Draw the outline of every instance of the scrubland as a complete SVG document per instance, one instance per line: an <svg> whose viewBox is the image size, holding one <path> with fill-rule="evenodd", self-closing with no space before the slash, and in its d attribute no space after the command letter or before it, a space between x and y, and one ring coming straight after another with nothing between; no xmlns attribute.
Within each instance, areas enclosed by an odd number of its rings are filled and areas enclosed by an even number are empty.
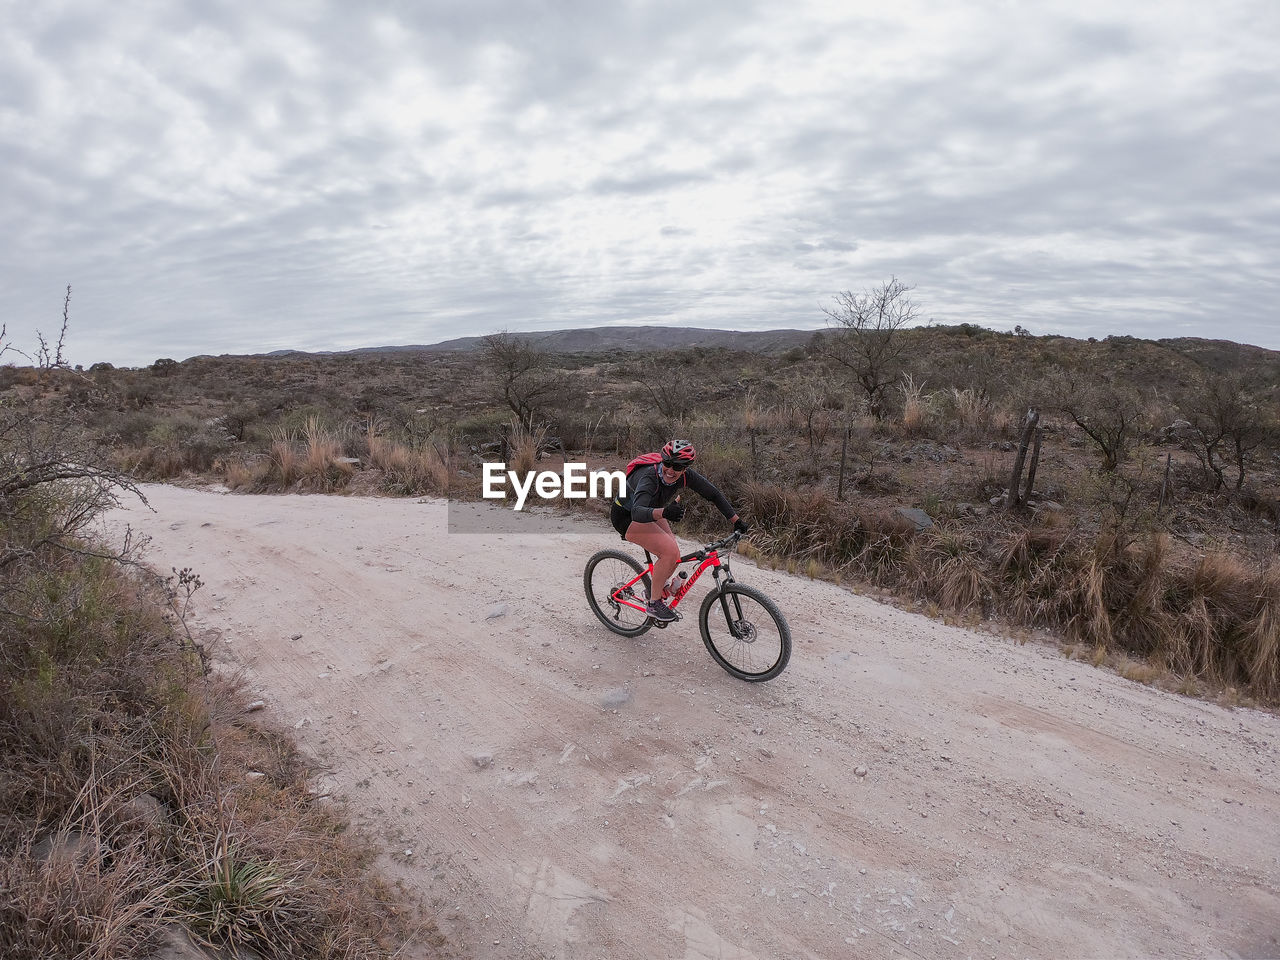
<svg viewBox="0 0 1280 960"><path fill-rule="evenodd" d="M193 358L134 370L95 369L58 385L67 402L81 408L122 472L144 479L207 478L241 491L381 492L394 495L479 496L479 463L500 458L519 471L571 459L611 468L675 435L695 441L701 467L756 524L749 550L791 570L887 589L937 616L968 623L994 620L1013 630L1050 629L1072 653L1184 691L1274 703L1280 692L1280 576L1276 571L1279 354L1218 341L1079 340L1003 333L967 326L903 329L873 398L848 362L845 329L818 331L806 344L770 354L702 347L671 351L646 348L602 354L547 354L531 339L499 336L479 350ZM1032 491L1009 505L1005 495L1028 409L1037 409L1043 438ZM685 530L714 529L717 519L695 504ZM897 508L920 508L933 522L922 530Z"/></svg>
<svg viewBox="0 0 1280 960"><path fill-rule="evenodd" d="M198 575L184 568L162 578L137 563L136 542L108 547L94 532L100 516L123 498L142 498L130 475L117 470L80 407L59 402L63 389L56 367L23 370L0 406L0 810L0 954L7 959L149 957L160 944L187 937L209 946L249 949L260 957L384 958L417 922L400 896L369 871L370 847L308 789L309 767L288 736L256 718L255 705L234 678L211 674L187 626L187 604L202 585Z"/></svg>
<svg viewBox="0 0 1280 960"><path fill-rule="evenodd" d="M899 330L897 352L872 391L848 363L848 331L828 330L785 352L757 353L724 348L646 349L605 354L545 353L529 340L495 337L482 350L162 359L146 368L72 370L59 363L0 368L5 484L0 490L2 622L0 686L1 802L10 814L0 832L0 944L6 956L141 956L164 925L178 922L209 943L249 945L265 956L380 956L404 929L406 909L366 871L367 853L335 814L306 793L307 768L286 737L256 723L235 683L209 675L184 629L183 602L200 583L189 571L162 581L94 544L90 521L142 479L222 483L236 491L478 497L480 463L500 459L518 471L570 459L613 468L677 435L697 444L700 469L728 494L754 527L746 552L762 563L890 595L939 619L1013 632L1048 631L1069 655L1184 693L1273 707L1280 699L1280 571L1276 558L1280 354L1223 342L1033 337L964 326ZM1027 410L1036 409L1042 433L1033 489L1006 496ZM719 531L721 520L707 505L692 504L685 533Z"/></svg>

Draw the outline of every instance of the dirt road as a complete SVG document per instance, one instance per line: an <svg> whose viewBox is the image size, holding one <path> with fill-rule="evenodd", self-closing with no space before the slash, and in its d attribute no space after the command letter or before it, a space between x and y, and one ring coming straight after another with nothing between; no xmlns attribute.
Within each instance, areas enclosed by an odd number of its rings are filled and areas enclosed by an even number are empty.
<svg viewBox="0 0 1280 960"><path fill-rule="evenodd" d="M481 958L688 958L1280 956L1280 804L1276 717L1181 698L1131 683L1040 647L949 627L822 583L734 562L738 578L770 593L790 619L796 647L788 672L761 686L734 681L705 655L693 619L636 641L607 634L585 606L580 577L587 556L619 541L603 521L544 537L448 534L443 502L308 496L257 497L147 486L154 513L133 503L110 517L152 536L149 559L158 568L193 566L207 585L195 598L196 628L217 635L219 659L242 665L272 712L329 770L316 780L384 838L386 867L432 902L459 955Z"/></svg>

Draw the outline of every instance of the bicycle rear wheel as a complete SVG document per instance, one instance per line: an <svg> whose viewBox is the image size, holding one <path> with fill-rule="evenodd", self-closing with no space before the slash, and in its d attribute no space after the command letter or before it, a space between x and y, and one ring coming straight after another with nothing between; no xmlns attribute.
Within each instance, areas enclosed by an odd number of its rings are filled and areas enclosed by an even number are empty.
<svg viewBox="0 0 1280 960"><path fill-rule="evenodd" d="M644 574L641 580L624 590L624 586L644 570L641 564L626 552L614 548L597 552L588 560L584 573L584 586L590 608L605 626L614 633L629 637L639 636L650 628L652 621L646 612L635 609L620 601L625 600L644 606L650 583L650 575Z"/></svg>
<svg viewBox="0 0 1280 960"><path fill-rule="evenodd" d="M734 677L749 682L768 681L780 674L788 663L791 651L791 636L786 620L771 600L757 589L739 583L726 583L719 589L708 594L700 609L700 630L705 645L713 660Z"/></svg>

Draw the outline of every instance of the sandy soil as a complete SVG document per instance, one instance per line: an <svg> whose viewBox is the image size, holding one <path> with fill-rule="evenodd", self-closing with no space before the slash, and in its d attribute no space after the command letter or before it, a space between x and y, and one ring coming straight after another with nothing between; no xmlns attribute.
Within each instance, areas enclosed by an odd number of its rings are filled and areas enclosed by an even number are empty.
<svg viewBox="0 0 1280 960"><path fill-rule="evenodd" d="M193 566L206 583L193 609L222 662L241 666L278 721L292 728L327 771L315 781L385 840L385 866L432 904L459 957L693 958L1280 956L1280 805L1275 716L1179 698L1064 658L1055 650L949 627L825 584L734 562L738 577L770 593L788 616L797 645L788 671L770 684L745 685L718 669L702 648L694 618L634 641L615 637L597 624L584 601L580 576L587 556L619 541L602 520L543 537L448 534L443 502L315 496L256 497L148 486L153 513L133 503L110 518L152 536L148 559L158 568Z"/></svg>

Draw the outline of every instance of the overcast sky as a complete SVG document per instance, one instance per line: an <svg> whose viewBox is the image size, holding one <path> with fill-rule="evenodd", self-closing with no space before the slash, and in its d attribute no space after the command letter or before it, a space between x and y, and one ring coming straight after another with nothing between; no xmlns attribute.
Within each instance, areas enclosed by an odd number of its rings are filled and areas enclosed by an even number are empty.
<svg viewBox="0 0 1280 960"><path fill-rule="evenodd" d="M465 334L625 323L681 324L727 328L818 327L835 292L866 289L895 275L910 284L928 319L1076 335L1205 336L1280 347L1280 4L1274 0L999 2L553 2L117 2L0 0L0 314L12 340L30 350L35 330L57 334L66 284L73 284L68 354L73 362L149 363L159 357L432 342Z"/></svg>

